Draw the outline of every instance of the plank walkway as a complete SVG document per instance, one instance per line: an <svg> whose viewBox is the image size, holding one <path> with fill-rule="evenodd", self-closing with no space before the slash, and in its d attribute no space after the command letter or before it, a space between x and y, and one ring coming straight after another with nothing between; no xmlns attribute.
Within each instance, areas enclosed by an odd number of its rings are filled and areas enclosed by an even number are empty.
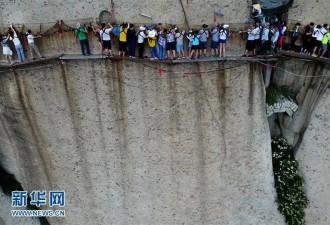
<svg viewBox="0 0 330 225"><path fill-rule="evenodd" d="M192 63L201 62L224 61L222 60L229 61L236 61L259 62L276 62L280 58L284 56L285 57L297 58L306 60L311 61L324 62L322 63L330 64L330 60L324 58L314 57L306 55L302 55L298 53L294 52L283 51L279 51L276 55L270 56L245 57L237 56L229 56L225 58L221 57L215 57L217 58L211 57L201 58L196 60L182 59L178 60L178 59L174 60L168 59L170 60L152 60L149 58L144 58L142 59L138 58L122 57L116 56L108 58L104 55L92 55L88 56L73 54L57 55L45 58L38 59L34 60L29 60L25 62L21 63L16 62L14 65L6 64L4 60L0 60L0 69L20 68L36 64L45 64L58 59L63 60L114 60L118 61L119 60L123 60L139 62L145 62L160 63L171 64Z"/></svg>

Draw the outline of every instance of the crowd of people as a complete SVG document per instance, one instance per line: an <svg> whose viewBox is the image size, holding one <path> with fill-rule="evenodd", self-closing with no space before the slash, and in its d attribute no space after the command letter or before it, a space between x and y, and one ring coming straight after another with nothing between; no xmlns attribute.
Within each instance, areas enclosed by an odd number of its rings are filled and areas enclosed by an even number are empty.
<svg viewBox="0 0 330 225"><path fill-rule="evenodd" d="M27 60L26 59L23 46L18 35L19 32L12 26L11 25L6 34L2 36L1 40L1 44L3 48L3 53L5 57L6 61L6 63L13 64L16 62L13 59L13 52L10 48L9 44L8 43L9 40L12 41L15 47L18 56L19 62L24 62ZM29 29L26 34L26 36L31 56L31 57L34 61L35 58L34 53L38 55L40 57L38 58L43 58L37 47L34 42L35 37Z"/></svg>
<svg viewBox="0 0 330 225"><path fill-rule="evenodd" d="M153 24L146 26L140 26L137 30L134 25L129 23L117 24L103 23L96 27L91 26L87 27L78 23L74 29L74 33L79 41L81 48L81 54L87 56L91 54L87 35L90 31L94 33L99 47L99 54L104 54L108 57L112 57L113 53L112 48L114 39L118 39L118 55L121 57L127 56L131 58L136 58L136 48L138 58L145 58L145 42L150 48L150 60L179 59L186 58L192 60L207 57L226 57L226 42L231 33L227 24L222 24L214 23L212 27L208 29L208 25L203 24L200 29L186 31L181 27L174 25ZM291 44L287 45L285 49L293 51L300 51L300 54L309 55L322 58L329 57L330 43L330 32L328 24L316 25L312 22L303 29L300 23L296 23L290 34L285 21L280 21L275 15L268 23L263 19L260 20L260 16L257 11L253 22L249 21L249 28L245 31L242 30L238 33L247 33L247 39L246 48L243 57L252 57L258 55L273 54L278 50L282 50L284 43L286 37L291 36ZM6 34L2 35L1 44L3 47L3 53L6 58L6 62L11 64L15 63L13 59L13 53L9 46L8 42L12 41L15 47L20 63L26 61L24 50L16 29L11 26ZM27 41L32 59L35 59L34 53L40 58L43 57L34 42L34 39L41 36L34 36L29 29L26 35ZM296 46L296 42L300 34L302 37L302 46ZM187 53L184 48L184 39L188 42ZM209 50L210 55L207 54Z"/></svg>
<svg viewBox="0 0 330 225"><path fill-rule="evenodd" d="M287 36L288 29L285 22L275 19L270 22L265 22L263 26L261 26L260 21L256 20L255 24L251 22L247 31L239 31L242 33L246 32L248 35L245 53L244 53L243 57L250 56L255 56L259 51L259 54L273 54L278 50L282 50L284 41ZM312 21L309 25L305 26L303 31L300 23L296 23L290 34L291 38L291 42L287 49L287 50L292 51L300 51L300 54L313 56L314 57L326 58L326 52L329 59L330 53L329 55L330 46L330 28L327 24L319 25L315 25ZM302 37L302 46L296 46L296 42L300 34Z"/></svg>
<svg viewBox="0 0 330 225"><path fill-rule="evenodd" d="M216 24L210 29L208 29L208 25L203 24L200 30L190 30L187 32L181 27L173 25L169 25L163 26L160 22L158 25L140 26L137 31L134 24L124 23L120 25L102 23L99 27L91 27L97 39L99 47L99 55L104 53L109 57L113 56L112 51L112 42L114 38L118 38L119 48L118 56L127 56L132 58L136 58L136 46L138 49L138 58L144 58L145 46L145 42L147 42L150 49L150 60L161 59L181 59L183 58L194 59L206 57L207 51L207 41L210 36L211 38L211 56L216 57L225 57L226 51L225 49L227 37L230 36L229 25L222 25ZM90 54L88 44L87 45L81 40L85 41L88 28L78 23L75 32L78 36L80 41L82 54L85 55L85 47L87 52L87 55ZM188 53L186 56L184 49L184 41L185 37L188 41Z"/></svg>

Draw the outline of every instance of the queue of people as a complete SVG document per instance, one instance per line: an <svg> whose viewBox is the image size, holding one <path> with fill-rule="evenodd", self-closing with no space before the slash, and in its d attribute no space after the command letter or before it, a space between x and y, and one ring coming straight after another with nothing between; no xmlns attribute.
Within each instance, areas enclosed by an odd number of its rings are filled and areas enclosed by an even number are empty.
<svg viewBox="0 0 330 225"><path fill-rule="evenodd" d="M108 58L113 56L112 46L114 39L118 39L118 55L121 57L127 56L131 58L136 58L136 48L137 50L137 57L144 58L145 46L145 42L150 48L150 60L178 59L182 59L186 58L192 60L208 57L226 57L226 44L227 40L230 35L229 25L224 24L220 25L216 23L209 30L208 25L203 24L200 29L186 31L181 27L168 24L164 26L160 23L157 25L140 26L136 31L135 25L129 23L117 24L103 23L96 27L87 27L77 23L74 33L79 41L82 55L88 56L91 54L87 35L89 31L93 31L98 43L99 50L99 54L105 54ZM285 39L288 35L288 29L285 21L280 21L275 17L268 22L264 20L260 22L256 16L254 23L249 23L249 28L245 31L242 30L238 33L247 33L247 41L245 51L243 57L252 57L258 55L273 54L278 50L282 50ZM290 34L291 38L291 44L286 49L292 51L297 51L296 42L300 34L302 37L302 44L299 48L301 54L324 58L329 57L330 43L330 32L328 24L316 25L312 22L302 29L300 23L296 23ZM15 28L11 26L6 34L2 36L1 43L7 63L14 63L13 58L13 52L8 44L11 40L15 47L20 63L26 61L23 46L20 41L19 34ZM34 53L40 58L43 57L34 42L34 38L39 37L33 35L30 29L26 34L27 41L32 59L35 59ZM186 55L184 47L184 39L188 42L188 50ZM211 50L209 56L206 55L209 48Z"/></svg>
<svg viewBox="0 0 330 225"><path fill-rule="evenodd" d="M19 62L24 62L27 60L26 59L23 46L18 35L19 32L12 26L11 25L7 32L3 35L1 35L1 44L3 48L3 54L5 55L6 63L10 64L14 64L15 62L13 59L13 52L10 48L9 43L9 41L12 41L15 47L18 56ZM35 59L34 54L34 53L38 55L39 57L40 58L44 58L43 57L39 51L38 47L35 45L34 40L36 37L33 35L31 30L27 30L29 31L26 34L27 42L29 46L30 53L33 60Z"/></svg>
<svg viewBox="0 0 330 225"><path fill-rule="evenodd" d="M258 20L254 23L250 23L248 31L240 31L240 33L247 33L248 37L246 45L246 49L243 57L250 57L255 56L258 54L264 55L265 54L274 54L278 50L283 50L283 44L286 37L287 37L288 29L286 25L286 22L277 20L272 20L269 22L265 22L262 27ZM320 25L316 25L312 22L304 28L304 32L302 34L302 28L300 23L296 23L290 34L291 38L291 42L287 49L287 50L292 51L297 51L304 55L309 55L315 57L325 58L327 52L327 57L330 57L329 49L330 51L330 27L326 24ZM300 34L302 37L302 46L296 46L296 42Z"/></svg>
<svg viewBox="0 0 330 225"><path fill-rule="evenodd" d="M100 48L99 55L104 53L108 57L113 57L111 42L116 38L119 44L119 56L124 57L128 52L128 57L132 58L136 58L136 46L138 50L138 58L145 58L144 54L145 50L145 41L150 48L150 59L154 60L158 59L162 60L167 59L184 59L182 58L194 59L207 57L207 42L210 37L212 38L210 49L212 49L211 54L212 57L225 57L226 53L226 39L230 36L229 25L221 25L216 24L210 29L208 29L208 25L203 24L200 30L190 30L187 32L181 27L173 25L167 25L163 27L163 24L144 26L140 26L136 32L134 24L124 23L120 25L103 23L98 27L91 27L99 44ZM188 55L185 54L184 47L184 41L185 37L188 41ZM83 33L87 32L86 28L81 28L81 24L77 24L76 34L77 36L79 30L84 29ZM81 43L82 54L84 55L84 45Z"/></svg>

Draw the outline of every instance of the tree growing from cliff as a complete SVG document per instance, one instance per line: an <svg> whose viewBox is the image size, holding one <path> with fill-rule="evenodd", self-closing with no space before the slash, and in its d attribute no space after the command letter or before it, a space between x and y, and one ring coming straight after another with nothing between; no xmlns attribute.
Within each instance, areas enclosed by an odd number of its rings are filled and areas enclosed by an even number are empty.
<svg viewBox="0 0 330 225"><path fill-rule="evenodd" d="M303 190L304 185L304 181L302 177L298 175L299 164L294 158L292 154L292 148L283 137L281 137L272 139L272 146L273 168L275 180L275 186L277 193L278 210L285 216L286 222L289 225L301 225L306 224L305 219L305 214L304 210L308 204L308 200L306 195Z"/></svg>

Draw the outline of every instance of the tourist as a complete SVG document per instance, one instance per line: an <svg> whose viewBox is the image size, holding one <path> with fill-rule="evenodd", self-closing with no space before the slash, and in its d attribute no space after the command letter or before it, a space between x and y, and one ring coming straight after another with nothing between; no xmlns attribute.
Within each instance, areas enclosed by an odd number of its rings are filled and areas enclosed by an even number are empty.
<svg viewBox="0 0 330 225"><path fill-rule="evenodd" d="M175 44L175 36L174 29L169 29L166 36L166 45L167 55L167 59L170 59L170 54L172 50L173 55L173 59L176 59L175 48L176 47Z"/></svg>
<svg viewBox="0 0 330 225"><path fill-rule="evenodd" d="M291 43L290 49L294 51L295 49L295 43L299 36L301 28L300 25L301 25L298 21L298 24L297 22L293 30L292 31Z"/></svg>
<svg viewBox="0 0 330 225"><path fill-rule="evenodd" d="M262 30L261 35L261 54L265 54L269 49L269 28L270 24L267 22L266 22Z"/></svg>
<svg viewBox="0 0 330 225"><path fill-rule="evenodd" d="M127 35L129 27L130 27L129 23L125 23L120 27L119 40L119 56L120 56L124 57L127 50Z"/></svg>
<svg viewBox="0 0 330 225"><path fill-rule="evenodd" d="M12 57L13 53L10 48L7 42L9 40L10 36L9 33L7 36L3 36L2 39L1 44L3 48L3 54L5 55L6 63L12 64L16 63L14 62Z"/></svg>
<svg viewBox="0 0 330 225"><path fill-rule="evenodd" d="M200 38L199 32L197 29L192 36L188 37L190 41L191 39L193 43L192 44L192 49L191 54L186 58L190 59L197 59L198 57L199 50L200 44L199 42ZM195 53L195 57L193 58L192 57Z"/></svg>
<svg viewBox="0 0 330 225"><path fill-rule="evenodd" d="M94 35L97 39L97 40L99 47L99 53L97 54L102 55L103 51L103 46L101 37L100 33L101 29L98 27L94 28L92 25L92 27L94 34Z"/></svg>
<svg viewBox="0 0 330 225"><path fill-rule="evenodd" d="M328 45L330 40L330 29L328 26L327 29L327 34L326 32L322 40L322 53L320 57L321 58L325 58L324 56L328 49Z"/></svg>
<svg viewBox="0 0 330 225"><path fill-rule="evenodd" d="M142 26L139 29L138 33L137 31L137 40L138 52L138 56L139 58L143 58L144 50L144 41L146 37L146 36L145 32L146 28Z"/></svg>
<svg viewBox="0 0 330 225"><path fill-rule="evenodd" d="M300 54L305 54L303 55L311 54L312 50L311 46L312 40L312 33L314 24L312 21L310 24L305 27L305 29L303 37L301 50Z"/></svg>
<svg viewBox="0 0 330 225"><path fill-rule="evenodd" d="M276 49L276 45L279 37L279 28L276 26L275 25L273 32L272 30L271 45L272 52L273 54Z"/></svg>
<svg viewBox="0 0 330 225"><path fill-rule="evenodd" d="M128 31L127 38L129 45L129 57L132 58L136 58L135 55L136 40L137 39L136 34L134 23L133 25L132 23Z"/></svg>
<svg viewBox="0 0 330 225"><path fill-rule="evenodd" d="M189 41L188 46L188 56L190 56L192 48L193 43L193 39L191 39L191 38L193 34L193 30L189 30L189 32L187 36L186 36Z"/></svg>
<svg viewBox="0 0 330 225"><path fill-rule="evenodd" d="M31 58L34 60L35 59L33 53L34 52L40 57L38 58L43 58L43 57L40 53L37 46L35 45L34 40L35 36L32 34L31 30L28 30L27 34L27 38L30 52L31 56ZM40 36L39 36L37 37L42 37Z"/></svg>
<svg viewBox="0 0 330 225"><path fill-rule="evenodd" d="M212 39L211 44L211 56L215 57L219 56L219 33L218 24L214 24L212 31L211 29L210 31Z"/></svg>
<svg viewBox="0 0 330 225"><path fill-rule="evenodd" d="M183 40L185 32L183 28L179 27L178 27L176 31L175 37L176 41L176 50L178 54L178 59L185 58L183 47Z"/></svg>
<svg viewBox="0 0 330 225"><path fill-rule="evenodd" d="M254 37L254 46L253 55L256 56L257 52L258 49L259 51L260 47L260 36L262 27L260 26L260 22L258 21L257 20L256 25L253 31Z"/></svg>
<svg viewBox="0 0 330 225"><path fill-rule="evenodd" d="M248 33L248 39L246 45L246 49L244 55L242 57L252 56L253 53L252 52L254 49L254 44L255 36L253 32L254 30L255 29L253 24L252 23L249 25L249 29L246 31L244 32Z"/></svg>
<svg viewBox="0 0 330 225"><path fill-rule="evenodd" d="M200 49L200 57L206 57L207 47L207 39L209 36L209 32L205 29L209 26L205 24L204 25L203 23L202 28L199 32L200 40L199 39Z"/></svg>
<svg viewBox="0 0 330 225"><path fill-rule="evenodd" d="M228 37L230 33L229 32L227 29L229 26L230 25L223 25L223 27L220 27L219 32L219 57L225 57L226 53L226 45L227 35Z"/></svg>
<svg viewBox="0 0 330 225"><path fill-rule="evenodd" d="M22 45L17 35L17 33L15 29L14 29L12 25L10 28L11 32L9 33L11 34L10 36L10 40L13 41L16 50L18 55L19 61L22 62L26 61L25 55L24 54L24 50Z"/></svg>
<svg viewBox="0 0 330 225"><path fill-rule="evenodd" d="M158 38L159 52L159 59L164 60L166 56L166 41L167 29L161 29L158 34Z"/></svg>
<svg viewBox="0 0 330 225"><path fill-rule="evenodd" d="M279 40L278 42L279 50L282 50L283 44L283 40L285 39L286 29L287 31L286 23L283 21L279 27Z"/></svg>
<svg viewBox="0 0 330 225"><path fill-rule="evenodd" d="M153 30L149 31L148 36L147 34L148 43L151 49L151 55L150 59L152 60L157 59L157 54L156 43L157 39L156 36L156 32L153 28Z"/></svg>
<svg viewBox="0 0 330 225"><path fill-rule="evenodd" d="M321 29L322 27L321 25L317 25L312 34L313 39L314 43L314 47L312 56L314 57L318 57L317 56L315 53L318 51L319 53L322 46L322 42L323 36L321 33Z"/></svg>
<svg viewBox="0 0 330 225"><path fill-rule="evenodd" d="M100 36L101 38L103 47L105 51L106 56L108 57L113 56L112 51L111 38L110 33L113 29L113 27L109 22L107 26L104 22L102 25L102 28L100 32Z"/></svg>
<svg viewBox="0 0 330 225"><path fill-rule="evenodd" d="M89 43L87 39L87 35L86 35L88 32L86 28L80 25L82 24L78 23L76 25L75 33L76 37L77 35L80 43L82 55L85 55L85 49L84 47L86 47L87 54L86 55L89 56L90 54Z"/></svg>

